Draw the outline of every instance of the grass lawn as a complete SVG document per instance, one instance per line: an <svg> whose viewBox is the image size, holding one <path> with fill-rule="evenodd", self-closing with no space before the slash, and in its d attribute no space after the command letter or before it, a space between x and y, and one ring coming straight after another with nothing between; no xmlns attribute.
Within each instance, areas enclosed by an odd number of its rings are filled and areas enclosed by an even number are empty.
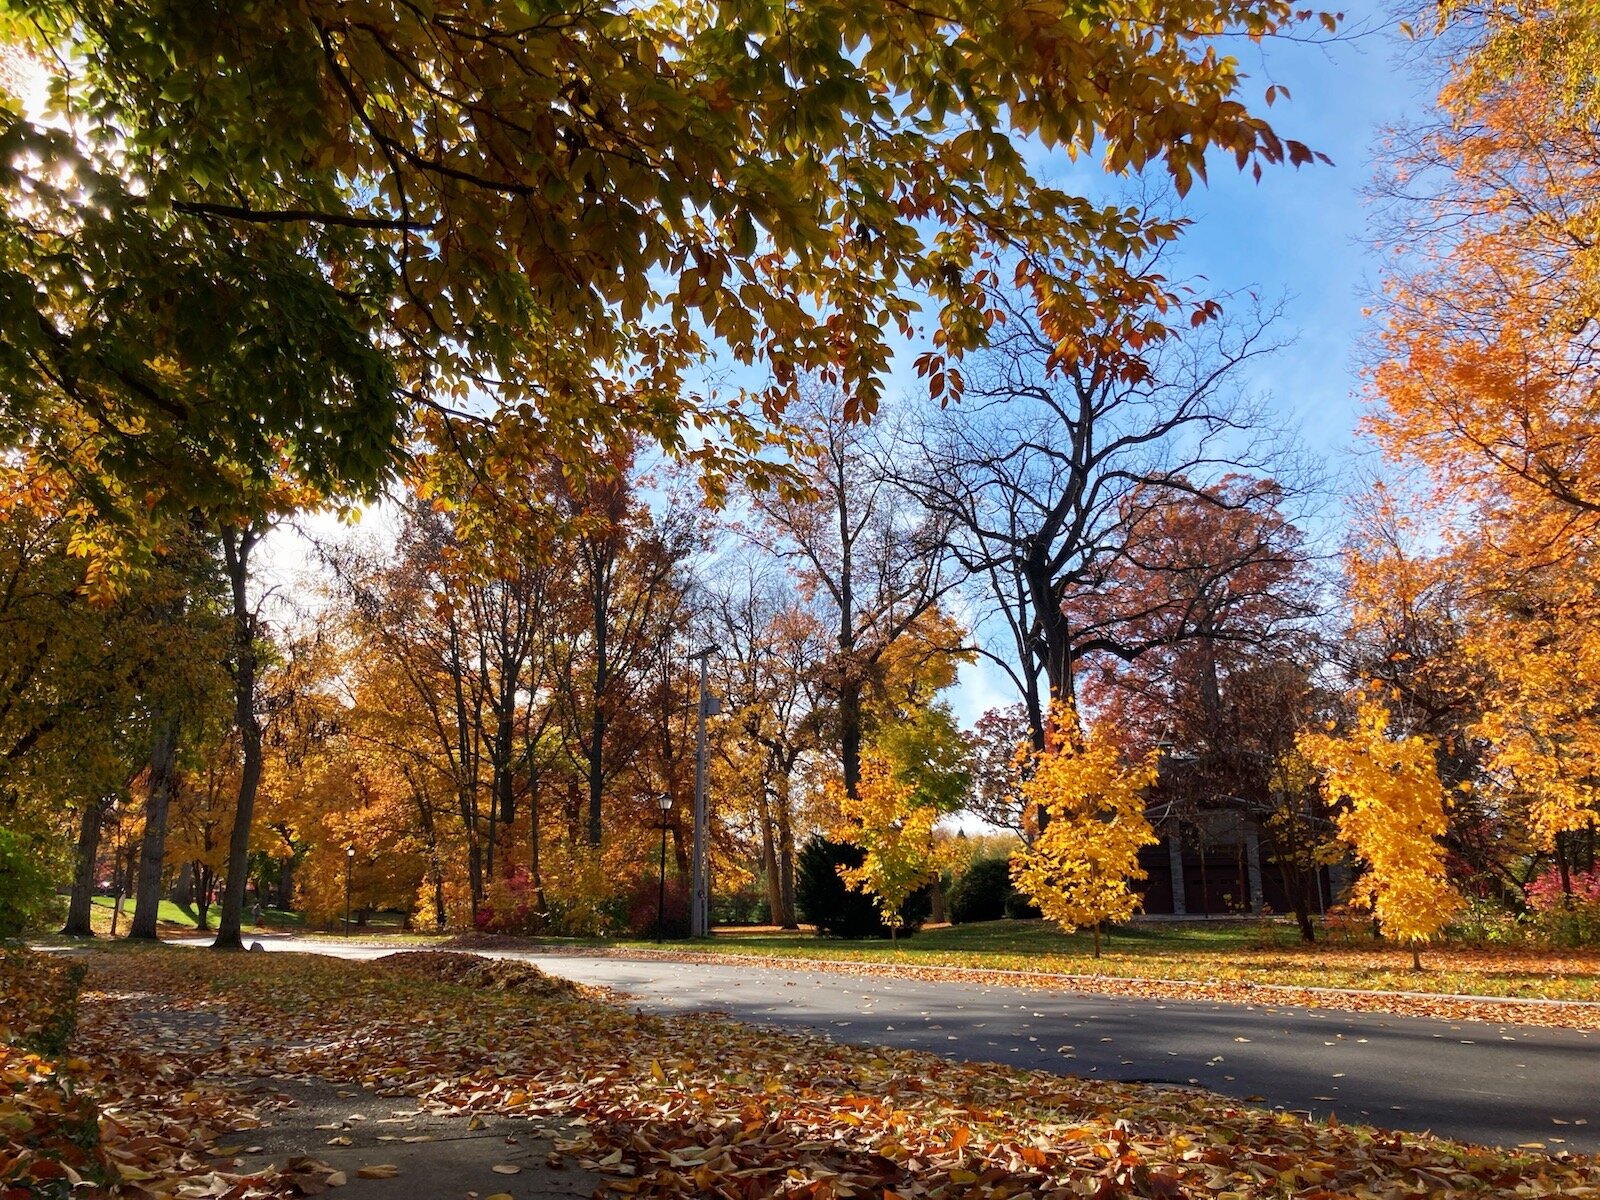
<svg viewBox="0 0 1600 1200"><path fill-rule="evenodd" d="M253 911L247 906L245 913L244 930L258 932L303 931L304 919L300 914L276 909L264 909L260 923L253 921ZM198 927L197 910L192 906L183 906L163 898L158 909L158 922L165 932L192 931ZM116 899L109 896L95 896L93 900L91 919L95 933L104 936L110 933ZM119 936L126 933L134 912L134 901L125 897L117 929ZM208 913L210 930L215 930L220 920L221 904L213 904Z"/></svg>
<svg viewBox="0 0 1600 1200"><path fill-rule="evenodd" d="M1046 921L1004 921L929 928L896 944L885 941L840 942L806 933L722 930L709 942L668 942L671 949L756 956L1120 977L1407 991L1499 997L1600 1001L1600 950L1544 950L1443 945L1423 951L1424 971L1411 971L1409 952L1361 938L1350 942L1325 940L1309 947L1301 944L1293 925L1255 922L1140 923L1116 929L1104 941L1102 958L1094 959L1090 933L1065 934ZM629 945L652 948L656 943L640 941Z"/></svg>

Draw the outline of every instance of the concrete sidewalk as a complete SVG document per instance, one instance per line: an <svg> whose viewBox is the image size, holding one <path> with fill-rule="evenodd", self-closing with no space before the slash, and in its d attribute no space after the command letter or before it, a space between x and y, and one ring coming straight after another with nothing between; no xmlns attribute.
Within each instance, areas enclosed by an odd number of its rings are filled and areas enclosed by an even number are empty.
<svg viewBox="0 0 1600 1200"><path fill-rule="evenodd" d="M254 1175L271 1169L291 1177L303 1196L336 1187L339 1200L391 1200L403 1196L417 1200L502 1196L523 1200L578 1200L595 1195L603 1180L556 1151L556 1143L576 1132L563 1125L490 1113L477 1114L423 1107L406 1097L385 1097L316 1079L229 1081L247 1095L260 1093L262 1127L238 1135L247 1142L235 1156L235 1172Z"/></svg>
<svg viewBox="0 0 1600 1200"><path fill-rule="evenodd" d="M254 1076L204 1074L203 1082L229 1089L254 1111L258 1124L219 1137L212 1169L234 1179L253 1175L303 1197L332 1192L340 1200L475 1200L498 1196L521 1200L582 1200L602 1189L602 1177L579 1166L576 1157L559 1152L557 1142L577 1140L578 1129L561 1119L472 1112L407 1096L382 1096L348 1083L282 1075ZM220 1048L229 1028L222 1013L149 1009L132 1015L137 1039L200 1057Z"/></svg>

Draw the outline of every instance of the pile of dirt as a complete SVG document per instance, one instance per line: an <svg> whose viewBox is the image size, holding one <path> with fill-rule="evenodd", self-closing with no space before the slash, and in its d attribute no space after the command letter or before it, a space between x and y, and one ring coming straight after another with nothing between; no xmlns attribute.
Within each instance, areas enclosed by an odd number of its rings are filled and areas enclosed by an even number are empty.
<svg viewBox="0 0 1600 1200"><path fill-rule="evenodd" d="M509 959L490 959L467 953L432 951L408 951L385 956L376 961L388 968L417 979L450 983L466 987L545 998L574 998L599 996L599 991L547 973L530 963Z"/></svg>

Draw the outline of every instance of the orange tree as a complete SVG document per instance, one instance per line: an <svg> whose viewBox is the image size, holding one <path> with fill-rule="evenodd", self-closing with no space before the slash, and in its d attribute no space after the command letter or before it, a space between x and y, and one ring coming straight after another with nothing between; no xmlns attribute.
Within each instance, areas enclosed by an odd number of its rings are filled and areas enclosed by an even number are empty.
<svg viewBox="0 0 1600 1200"><path fill-rule="evenodd" d="M1460 582L1460 649L1482 709L1467 729L1484 747L1485 782L1528 807L1534 849L1553 852L1565 875L1571 835L1592 829L1600 812L1600 740L1594 733L1600 709L1600 621L1594 551L1600 532L1600 328L1593 319L1600 293L1600 263L1591 234L1600 215L1600 159L1593 132L1600 112L1591 83L1600 57L1600 13L1578 0L1495 0L1483 5L1440 5L1434 33L1449 64L1436 125L1412 133L1394 165L1405 225L1387 290L1381 356L1370 373L1375 406L1367 425L1391 458L1423 466L1433 487L1433 517L1449 531L1447 573Z"/></svg>

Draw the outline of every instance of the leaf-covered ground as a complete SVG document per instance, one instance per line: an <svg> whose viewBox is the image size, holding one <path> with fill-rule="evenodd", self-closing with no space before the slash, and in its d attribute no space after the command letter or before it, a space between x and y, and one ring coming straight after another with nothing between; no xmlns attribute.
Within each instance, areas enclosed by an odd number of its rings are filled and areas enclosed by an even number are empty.
<svg viewBox="0 0 1600 1200"><path fill-rule="evenodd" d="M287 1074L357 1085L434 1104L513 1113L535 1120L577 1119L580 1133L559 1146L567 1157L603 1171L615 1192L644 1196L979 1197L1416 1197L1450 1195L1600 1197L1600 1161L1478 1149L1249 1109L1206 1093L1083 1081L989 1065L963 1065L912 1051L869 1051L707 1016L664 1018L640 1014L591 993L543 985L525 969L476 974L473 963L419 963L411 956L363 965L290 954L217 955L188 949L94 950L80 1020L74 1078L102 1108L100 1157L127 1179L115 1194L249 1197L295 1194L305 1171L242 1175L216 1147L221 1128L249 1120L222 1085Z"/></svg>

